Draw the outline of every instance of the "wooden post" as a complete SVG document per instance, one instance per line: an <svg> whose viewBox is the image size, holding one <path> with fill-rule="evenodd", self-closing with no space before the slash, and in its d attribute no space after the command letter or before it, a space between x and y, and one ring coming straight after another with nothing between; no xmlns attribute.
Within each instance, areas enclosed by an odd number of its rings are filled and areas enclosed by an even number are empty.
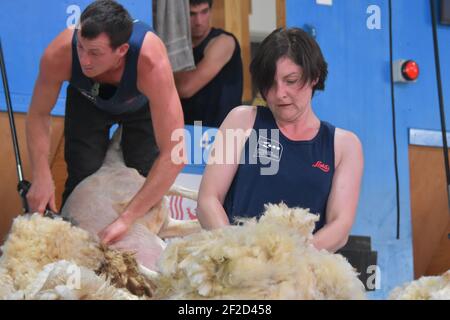
<svg viewBox="0 0 450 320"><path fill-rule="evenodd" d="M276 0L276 22L277 28L285 28L286 26L286 0Z"/></svg>
<svg viewBox="0 0 450 320"><path fill-rule="evenodd" d="M218 28L225 29L225 9L224 0L215 0L213 3L213 7L211 13L211 22L214 27ZM226 30L229 31L231 30Z"/></svg>
<svg viewBox="0 0 450 320"><path fill-rule="evenodd" d="M250 40L249 19L250 9L251 7L250 0L216 0L213 2L212 15L212 24L214 27L221 28L229 32L233 33L239 42L241 47L241 52L243 64L244 86L242 101L249 102L252 100L252 88L249 67L251 58L250 47Z"/></svg>

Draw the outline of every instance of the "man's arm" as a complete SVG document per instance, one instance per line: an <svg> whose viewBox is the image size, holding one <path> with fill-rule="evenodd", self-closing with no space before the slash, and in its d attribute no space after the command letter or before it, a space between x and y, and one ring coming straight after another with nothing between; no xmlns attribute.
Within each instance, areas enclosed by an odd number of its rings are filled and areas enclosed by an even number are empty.
<svg viewBox="0 0 450 320"><path fill-rule="evenodd" d="M235 47L235 41L233 37L228 35L223 34L211 40L205 50L203 59L198 64L194 70L188 71L178 72L174 74L177 89L180 97L183 98L189 98L193 96L211 81L222 69L232 57Z"/></svg>
<svg viewBox="0 0 450 320"><path fill-rule="evenodd" d="M198 219L203 228L208 229L214 229L222 227L229 224L228 218L223 206L224 201L237 170L244 145L253 127L256 115L256 107L241 106L234 109L229 113L220 127L211 151L215 156L216 159L223 160L223 163L214 163L208 164L203 175L199 192L197 214ZM228 159L233 159L233 163L224 163Z"/></svg>
<svg viewBox="0 0 450 320"><path fill-rule="evenodd" d="M73 30L67 29L60 34L46 49L40 61L40 67L26 121L26 130L27 144L31 163L32 175L32 185L27 195L28 204L31 212L43 212L48 204L52 210L56 211L54 189L54 185L51 174L49 163L50 137L50 124L51 118L50 113L56 102L62 83L70 78L71 70L71 41Z"/></svg>
<svg viewBox="0 0 450 320"><path fill-rule="evenodd" d="M159 153L142 187L130 202L119 218L99 234L104 244L112 243L121 239L136 220L144 215L159 202L173 183L176 177L183 167L186 159L172 159L172 150L179 149L185 158L184 134L179 141L172 141L172 135L175 131L180 132L184 129L184 120L180 100L177 93L170 64L164 45L158 37L151 33L147 33L138 62L138 89L149 99L152 122L147 125L153 125L155 136L159 149ZM179 147L182 142L182 148Z"/></svg>
<svg viewBox="0 0 450 320"><path fill-rule="evenodd" d="M313 242L314 246L319 249L325 249L331 252L335 252L346 244L355 217L358 201L363 170L363 156L362 147L360 142L356 135L348 131L336 129L335 144L337 166L333 177L333 181L331 191L328 200L325 226L314 235Z"/></svg>

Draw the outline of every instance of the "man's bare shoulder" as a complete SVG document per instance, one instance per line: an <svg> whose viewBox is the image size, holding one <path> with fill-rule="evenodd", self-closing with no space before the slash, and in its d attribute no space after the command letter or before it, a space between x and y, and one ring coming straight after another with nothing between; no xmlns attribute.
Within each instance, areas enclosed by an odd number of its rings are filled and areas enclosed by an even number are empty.
<svg viewBox="0 0 450 320"><path fill-rule="evenodd" d="M163 43L157 35L152 32L147 32L144 39L140 52L139 57L139 66L145 68L145 69L154 67L159 65L162 61L167 59L167 52Z"/></svg>
<svg viewBox="0 0 450 320"><path fill-rule="evenodd" d="M144 39L139 55L138 62L137 86L140 91L147 95L155 90L155 86L149 86L149 83L157 83L160 85L163 83L167 84L170 83L172 75L172 71L165 46L158 36L151 32L147 32Z"/></svg>
<svg viewBox="0 0 450 320"><path fill-rule="evenodd" d="M48 46L45 50L42 56L41 61L41 71L45 72L63 81L70 79L72 63L72 41L74 29L66 29L57 36Z"/></svg>
<svg viewBox="0 0 450 320"><path fill-rule="evenodd" d="M222 50L232 52L234 51L236 43L235 44L235 39L230 35L226 34L222 34L216 37L215 37L210 41L204 51L209 51L207 50L213 47L218 48Z"/></svg>

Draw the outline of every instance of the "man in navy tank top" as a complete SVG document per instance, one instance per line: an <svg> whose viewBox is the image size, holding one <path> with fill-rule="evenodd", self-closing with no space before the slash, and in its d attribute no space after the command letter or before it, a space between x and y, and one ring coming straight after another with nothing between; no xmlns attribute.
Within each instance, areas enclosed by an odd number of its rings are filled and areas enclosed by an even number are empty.
<svg viewBox="0 0 450 320"><path fill-rule="evenodd" d="M318 118L312 109L311 100L316 90L324 90L327 73L327 64L316 41L300 28L274 30L262 43L250 66L254 83L267 103L268 107L239 106L230 112L221 126L211 152L215 160L208 163L201 183L198 204L198 219L205 229L218 228L233 222L235 217L258 217L264 212L264 204L285 202L289 207L309 208L311 212L319 216L314 232L313 244L318 248L334 252L345 245L355 217L363 169L363 156L361 143L354 133L338 128Z"/></svg>
<svg viewBox="0 0 450 320"><path fill-rule="evenodd" d="M33 180L27 198L32 212L43 212L47 206L56 212L54 185L48 161L49 148L50 112L54 106L63 82L68 81L65 118L65 157L68 175L63 196L63 203L79 182L96 171L102 165L109 142L109 130L113 124L119 123L122 128L121 143L125 164L138 170L148 180L127 206L121 216L101 233L101 241L108 244L117 241L124 236L134 221L143 215L160 200L172 184L183 165L174 163L171 159L171 152L176 143L170 139L173 131L184 127L182 110L164 43L152 32L150 27L139 21L133 21L126 9L114 0L97 0L89 5L81 15L79 24L76 29L69 28L60 33L48 46L41 59L40 68L27 118L27 140L31 161Z"/></svg>
<svg viewBox="0 0 450 320"><path fill-rule="evenodd" d="M175 73L176 86L180 96L184 114L185 123L192 125L197 121L201 121L203 126L212 127L219 127L231 109L242 104L243 84L243 71L240 46L234 35L221 29L210 27L210 18L213 0L190 0L190 15L191 33L194 61L197 67L193 70L183 71Z"/></svg>

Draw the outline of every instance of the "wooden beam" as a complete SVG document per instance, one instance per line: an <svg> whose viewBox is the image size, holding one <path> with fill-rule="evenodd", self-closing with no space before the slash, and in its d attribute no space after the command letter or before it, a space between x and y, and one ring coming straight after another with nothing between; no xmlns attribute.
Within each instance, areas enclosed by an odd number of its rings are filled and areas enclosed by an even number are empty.
<svg viewBox="0 0 450 320"><path fill-rule="evenodd" d="M252 88L249 67L251 58L250 47L249 13L250 15L251 4L250 0L215 0L213 4L212 15L212 26L223 29L234 34L240 45L243 64L244 87L242 101L247 102L252 101Z"/></svg>
<svg viewBox="0 0 450 320"><path fill-rule="evenodd" d="M224 1L226 0L215 0L213 3L213 7L211 13L211 23L213 27L218 28L225 29L225 6Z"/></svg>
<svg viewBox="0 0 450 320"><path fill-rule="evenodd" d="M276 22L277 28L285 28L286 26L286 0L276 0Z"/></svg>

